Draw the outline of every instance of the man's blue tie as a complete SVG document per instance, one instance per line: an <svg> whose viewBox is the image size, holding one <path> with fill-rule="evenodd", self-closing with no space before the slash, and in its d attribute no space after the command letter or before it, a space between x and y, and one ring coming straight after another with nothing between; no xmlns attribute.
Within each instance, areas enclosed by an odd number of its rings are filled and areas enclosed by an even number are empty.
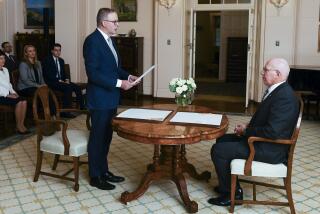
<svg viewBox="0 0 320 214"><path fill-rule="evenodd" d="M262 102L267 96L266 97L267 93L268 95L269 89L266 89L263 95Z"/></svg>
<svg viewBox="0 0 320 214"><path fill-rule="evenodd" d="M61 80L61 77L58 65L58 60L59 59L55 58L55 62L57 74L57 78L60 80Z"/></svg>

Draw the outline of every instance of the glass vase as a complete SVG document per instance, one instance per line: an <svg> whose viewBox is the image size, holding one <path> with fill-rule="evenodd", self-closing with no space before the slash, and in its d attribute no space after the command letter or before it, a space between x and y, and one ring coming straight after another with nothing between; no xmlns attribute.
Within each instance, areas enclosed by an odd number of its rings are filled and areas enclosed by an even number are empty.
<svg viewBox="0 0 320 214"><path fill-rule="evenodd" d="M193 99L193 93L191 92L189 92L185 94L177 94L176 92L175 97L175 101L177 105L182 106L190 105L192 103Z"/></svg>

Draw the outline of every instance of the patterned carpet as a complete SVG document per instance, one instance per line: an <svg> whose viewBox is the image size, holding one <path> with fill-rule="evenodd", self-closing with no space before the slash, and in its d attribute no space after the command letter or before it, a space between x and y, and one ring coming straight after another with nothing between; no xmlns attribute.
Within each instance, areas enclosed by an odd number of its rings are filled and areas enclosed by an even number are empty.
<svg viewBox="0 0 320 214"><path fill-rule="evenodd" d="M114 173L126 176L126 181L118 185L114 191L102 191L92 187L88 183L88 169L86 165L80 167L80 189L78 193L73 191L71 182L61 180L41 175L37 183L32 182L35 168L36 151L35 136L30 137L8 147L0 150L0 214L5 213L11 214L18 213L73 213L77 214L84 213L175 213L186 213L175 185L165 180L153 183L145 194L140 198L125 205L118 200L122 192L135 190L146 169L146 165L151 162L153 151L153 146L132 142L119 137L115 133L110 155L110 168ZM295 154L293 172L293 196L297 213L320 213L320 169L319 165L320 159L320 135L319 131L320 123L311 121L303 121L302 128ZM228 213L228 208L212 206L206 202L208 198L216 195L212 189L217 183L209 153L214 141L206 141L193 145L187 146L187 159L196 166L199 171L210 170L214 176L209 183L197 181L187 176L188 189L191 200L197 201L200 213ZM289 208L266 206L247 206L236 206L235 213L289 213ZM258 198L262 199L267 198L275 200L282 196L283 192L258 187ZM85 127L84 115L69 121L71 127L81 129ZM234 116L229 116L231 131L235 123L248 121L250 117ZM53 159L52 155L46 155L43 164L43 169L49 169ZM243 186L245 197L251 196L251 191L248 186ZM61 172L70 167L61 163L56 170ZM278 183L283 180L274 180Z"/></svg>

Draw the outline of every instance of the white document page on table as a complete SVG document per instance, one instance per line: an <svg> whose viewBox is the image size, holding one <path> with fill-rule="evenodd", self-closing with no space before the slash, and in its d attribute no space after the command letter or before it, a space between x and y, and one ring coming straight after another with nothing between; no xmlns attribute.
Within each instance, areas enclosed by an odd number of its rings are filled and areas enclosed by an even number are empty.
<svg viewBox="0 0 320 214"><path fill-rule="evenodd" d="M183 123L198 124L205 125L220 126L222 118L222 114L205 113L185 112L177 112L174 117L170 120L170 122L177 123Z"/></svg>
<svg viewBox="0 0 320 214"><path fill-rule="evenodd" d="M125 118L134 119L147 120L164 121L165 119L172 111L166 110L145 109L140 108L131 108L122 112L115 117L120 118Z"/></svg>

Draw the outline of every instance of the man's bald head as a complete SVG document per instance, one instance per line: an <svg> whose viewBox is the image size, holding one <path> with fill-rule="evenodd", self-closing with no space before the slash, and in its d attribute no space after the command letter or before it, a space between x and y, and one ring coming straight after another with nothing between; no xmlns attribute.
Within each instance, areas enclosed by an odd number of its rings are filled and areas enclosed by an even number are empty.
<svg viewBox="0 0 320 214"><path fill-rule="evenodd" d="M263 80L265 85L270 86L277 83L282 82L287 80L290 70L290 68L286 60L282 58L275 58L268 60L265 65L263 71Z"/></svg>
<svg viewBox="0 0 320 214"><path fill-rule="evenodd" d="M284 82L287 79L290 71L290 68L287 61L285 59L281 58L272 58L274 59L270 59L267 63L267 64L270 63L270 65L273 69L277 70L282 74L283 80Z"/></svg>

